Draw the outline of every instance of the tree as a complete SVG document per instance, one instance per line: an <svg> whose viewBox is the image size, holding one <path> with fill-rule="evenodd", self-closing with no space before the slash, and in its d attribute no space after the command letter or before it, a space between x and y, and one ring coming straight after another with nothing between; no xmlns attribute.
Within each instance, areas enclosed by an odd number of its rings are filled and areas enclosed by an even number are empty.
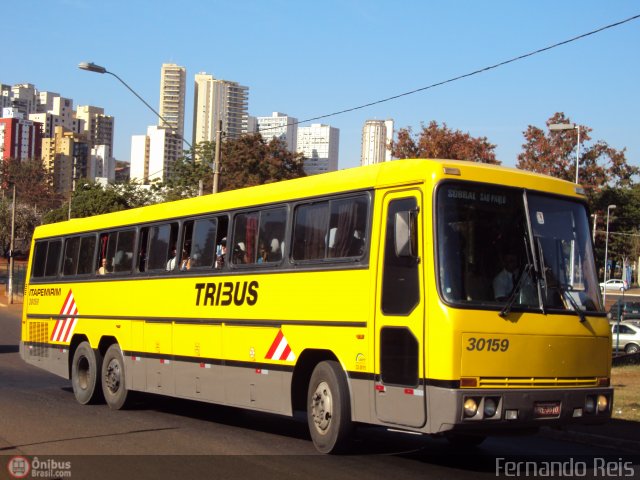
<svg viewBox="0 0 640 480"><path fill-rule="evenodd" d="M436 121L431 121L428 126L422 125L420 133L414 135L411 127L403 128L399 130L396 141L392 142L390 148L393 156L397 158L436 158L460 160L465 160L482 163L495 164L501 164L496 158L494 150L496 145L490 143L486 137L473 137L468 133L464 133L459 130L452 130L444 123L440 127Z"/></svg>
<svg viewBox="0 0 640 480"><path fill-rule="evenodd" d="M72 196L71 213L71 218L80 218L134 208L154 203L153 195L149 190L133 182L122 184L108 184L106 187L97 182L83 181L78 181ZM47 213L43 219L44 223L50 223L67 220L69 204L67 203L60 207Z"/></svg>
<svg viewBox="0 0 640 480"><path fill-rule="evenodd" d="M33 206L39 211L48 210L59 206L62 200L61 196L56 193L53 187L53 179L51 173L46 170L41 160L22 160L10 159L0 163L0 180L2 187L9 191L14 184L16 187L16 195L17 203L25 203Z"/></svg>
<svg viewBox="0 0 640 480"><path fill-rule="evenodd" d="M220 179L220 191L230 190L306 176L303 169L303 155L299 153L293 153L287 150L286 145L283 141L274 138L267 143L260 133L251 135L245 135L240 138L223 142L221 150L221 163L222 169Z"/></svg>
<svg viewBox="0 0 640 480"><path fill-rule="evenodd" d="M230 190L305 176L302 155L288 151L285 143L277 139L266 142L260 134L253 134L234 139L228 139L221 143L221 168L219 182L219 191ZM202 180L204 193L212 192L215 142L202 142L190 151L185 151L185 155L173 164L171 176L166 182L155 185L154 189L166 201L197 196L200 179Z"/></svg>
<svg viewBox="0 0 640 480"><path fill-rule="evenodd" d="M545 131L537 127L529 125L524 135L526 141L523 145L523 151L518 156L518 168L545 174L571 181L575 181L575 169L577 133L575 130ZM604 186L615 187L622 187L631 185L633 176L640 173L640 169L627 163L625 155L626 149L617 150L601 140L587 146L583 144L591 139L592 128L580 125L580 136L579 182L587 191L590 196L594 193L600 191ZM571 123L569 118L559 111L546 121L547 128L550 124L560 123Z"/></svg>
<svg viewBox="0 0 640 480"><path fill-rule="evenodd" d="M16 199L15 226L15 236L14 241L15 249L29 249L33 232L36 226L40 224L41 216L36 207L23 203L19 203ZM0 198L0 242L5 252L10 249L12 208L12 201L10 197Z"/></svg>

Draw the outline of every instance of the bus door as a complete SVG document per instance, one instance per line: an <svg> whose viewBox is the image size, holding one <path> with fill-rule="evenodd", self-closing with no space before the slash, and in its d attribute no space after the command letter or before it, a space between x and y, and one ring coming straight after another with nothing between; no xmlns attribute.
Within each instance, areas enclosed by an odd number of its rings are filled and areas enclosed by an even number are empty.
<svg viewBox="0 0 640 480"><path fill-rule="evenodd" d="M387 194L384 199L383 216L379 257L375 333L376 375L374 389L376 414L379 421L420 428L426 421L425 383L421 380L424 370L424 303L422 270L424 263L422 242L421 195L420 190L405 190Z"/></svg>

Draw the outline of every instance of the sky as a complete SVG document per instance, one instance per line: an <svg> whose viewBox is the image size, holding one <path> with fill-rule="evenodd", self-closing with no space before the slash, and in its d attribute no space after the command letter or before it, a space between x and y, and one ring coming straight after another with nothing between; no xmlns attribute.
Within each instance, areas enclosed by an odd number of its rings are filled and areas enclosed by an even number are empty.
<svg viewBox="0 0 640 480"><path fill-rule="evenodd" d="M334 0L248 0L235 2L212 0L21 0L11 5L11 21L2 22L4 46L0 55L0 84L33 83L39 91L54 91L78 104L99 106L115 118L114 155L119 160L129 160L131 136L146 133L147 126L159 122L153 113L112 76L78 70L79 62L94 62L117 74L157 110L159 106L160 71L162 63L175 63L187 69L185 137L191 141L194 74L205 72L249 87L249 115L268 116L275 110L303 120L362 105L427 86L498 63L640 14L640 2L629 0L536 1ZM415 132L432 120L496 144L496 156L505 166L515 166L529 125L540 127L556 112L564 112L571 121L591 128L592 141L603 140L616 149L626 148L627 162L640 167L640 19L577 41L475 76L362 109L313 122L327 124L340 129L339 169L359 166L362 128L366 119L393 119L397 128L412 127Z"/></svg>

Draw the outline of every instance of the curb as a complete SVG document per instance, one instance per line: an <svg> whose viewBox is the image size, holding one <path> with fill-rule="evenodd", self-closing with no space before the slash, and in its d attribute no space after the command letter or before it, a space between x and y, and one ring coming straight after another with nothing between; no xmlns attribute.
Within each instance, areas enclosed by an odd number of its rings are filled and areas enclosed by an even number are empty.
<svg viewBox="0 0 640 480"><path fill-rule="evenodd" d="M543 427L540 431L540 435L552 439L570 441L577 443L585 444L602 448L617 449L622 453L637 454L640 450L640 441L616 438L608 436L568 430L559 430L548 427Z"/></svg>

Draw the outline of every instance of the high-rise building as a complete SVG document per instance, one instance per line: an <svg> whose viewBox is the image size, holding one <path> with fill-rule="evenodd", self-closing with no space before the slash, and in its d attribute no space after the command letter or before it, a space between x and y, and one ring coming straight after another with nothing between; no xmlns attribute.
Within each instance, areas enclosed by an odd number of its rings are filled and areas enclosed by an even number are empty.
<svg viewBox="0 0 640 480"><path fill-rule="evenodd" d="M391 160L391 152L388 148L393 138L393 119L384 121L380 120L367 120L364 125L362 133L361 165L364 166Z"/></svg>
<svg viewBox="0 0 640 480"><path fill-rule="evenodd" d="M171 177L173 165L182 152L182 136L178 135L173 129L157 126L149 126L146 135L138 135L132 136L130 178L146 185L155 180L166 181Z"/></svg>
<svg viewBox="0 0 640 480"><path fill-rule="evenodd" d="M12 102L11 106L17 109L23 116L23 118L28 118L29 114L36 112L37 99L36 96L36 87L32 84L17 84L12 86L11 92Z"/></svg>
<svg viewBox="0 0 640 480"><path fill-rule="evenodd" d="M171 128L182 137L184 132L185 101L186 89L186 68L174 64L163 64L161 70L160 95L160 101L159 114L167 121L167 125L163 120L159 119L159 125Z"/></svg>
<svg viewBox="0 0 640 480"><path fill-rule="evenodd" d="M41 159L42 137L42 125L36 122L24 119L22 114L12 108L4 108L0 120L0 159L5 160L12 159L21 161L31 159Z"/></svg>
<svg viewBox="0 0 640 480"><path fill-rule="evenodd" d="M115 160L112 155L109 146L103 144L94 146L91 148L88 168L88 178L93 180L101 178L105 179L107 183L115 183Z"/></svg>
<svg viewBox="0 0 640 480"><path fill-rule="evenodd" d="M109 147L109 152L113 152L114 122L114 118L104 114L104 108L87 105L85 106L78 106L76 113L76 119L80 120L81 130L87 137L92 148L99 145L105 145Z"/></svg>
<svg viewBox="0 0 640 480"><path fill-rule="evenodd" d="M0 115L2 115L3 109L11 107L12 95L12 89L10 85L0 84Z"/></svg>
<svg viewBox="0 0 640 480"><path fill-rule="evenodd" d="M215 141L216 133L220 121L222 121L222 130L225 134L225 138L237 138L248 131L248 87L240 85L236 82L216 79L211 75L203 72L195 75L194 96L193 145L205 141Z"/></svg>
<svg viewBox="0 0 640 480"><path fill-rule="evenodd" d="M290 152L296 152L297 142L298 128L297 124L298 122L297 118L291 117L279 112L273 112L272 116L268 117L257 117L257 130L268 143L274 137L284 142Z"/></svg>
<svg viewBox="0 0 640 480"><path fill-rule="evenodd" d="M313 124L307 127L301 127L298 129L297 144L297 151L303 154L304 158L304 171L309 175L330 172L338 169L339 142L339 129L328 125L318 124Z"/></svg>
<svg viewBox="0 0 640 480"><path fill-rule="evenodd" d="M89 156L90 152L89 145L84 136L73 132L67 131L61 126L56 126L54 130L54 134L52 138L44 138L42 142L42 159L45 166L53 175L55 192L67 194L73 190L75 180L82 178L88 178L89 174Z"/></svg>
<svg viewBox="0 0 640 480"><path fill-rule="evenodd" d="M44 138L53 138L56 126L60 126L66 131L77 133L82 133L77 123L74 119L73 104L73 100L68 98L62 97L57 93L51 92L36 92L36 103L34 113L30 113L28 117L30 120L38 122L43 125L43 134Z"/></svg>

